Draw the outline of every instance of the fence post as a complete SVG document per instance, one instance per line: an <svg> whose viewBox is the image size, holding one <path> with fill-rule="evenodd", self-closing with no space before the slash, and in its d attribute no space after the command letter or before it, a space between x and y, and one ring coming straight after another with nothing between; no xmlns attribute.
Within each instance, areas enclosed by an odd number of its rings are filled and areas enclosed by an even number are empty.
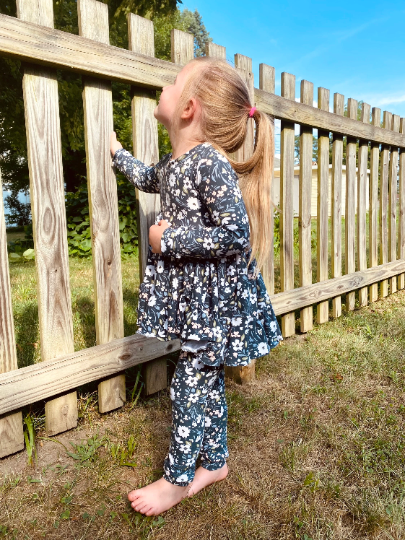
<svg viewBox="0 0 405 540"><path fill-rule="evenodd" d="M345 223L345 272L348 274L355 272L355 216L356 208L355 204L356 190L356 139L351 137L347 137L346 156L346 180ZM357 119L357 111L358 103L355 99L349 98L347 107L348 117L355 120ZM354 310L355 306L355 292L346 293L346 311Z"/></svg>
<svg viewBox="0 0 405 540"><path fill-rule="evenodd" d="M378 195L379 173L379 143L371 143L370 160L370 177L369 208L369 247L370 267L378 266ZM380 125L381 111L379 108L372 108L372 125L379 127ZM378 298L378 282L369 287L369 298L370 302L375 302Z"/></svg>
<svg viewBox="0 0 405 540"><path fill-rule="evenodd" d="M389 238L388 243L389 261L395 261L397 257L397 248L396 244L397 240L396 217L397 209L397 192L398 170L398 148L394 147L391 147L389 173ZM395 132L399 132L400 128L400 117L397 115L393 115L391 129ZM390 289L391 295L397 291L397 276L393 276L390 281Z"/></svg>
<svg viewBox="0 0 405 540"><path fill-rule="evenodd" d="M132 99L131 103L133 134L133 144L134 156L146 164L155 163L159 161L157 122L153 115L156 105L156 91L132 87ZM140 282L142 282L145 271L149 244L149 227L154 224L156 216L160 210L160 195L142 192L136 188L138 236L139 268ZM154 43L154 22L130 13L127 15L129 37L129 50L150 56L155 56ZM167 388L167 358L158 358L143 365L144 391L146 396Z"/></svg>
<svg viewBox="0 0 405 540"><path fill-rule="evenodd" d="M367 269L366 234L366 211L367 183L368 141L359 141L358 161L357 190L357 250L358 270L362 271ZM361 121L368 124L370 119L370 105L363 102L361 114ZM368 288L364 287L359 290L359 307L367 305L368 301Z"/></svg>
<svg viewBox="0 0 405 540"><path fill-rule="evenodd" d="M0 171L0 374L9 371L18 369L11 297L11 291L8 262L6 228L4 212L1 173ZM24 449L24 442L22 413L20 411L0 417L0 458Z"/></svg>
<svg viewBox="0 0 405 540"><path fill-rule="evenodd" d="M93 259L93 275L95 290L96 336L97 344L104 344L110 341L124 337L121 261L117 189L115 176L111 164L111 158L109 145L110 135L113 129L113 114L111 82L86 76L82 79L84 84L83 95L86 153L87 175ZM109 45L108 5L94 0L78 0L78 18L80 35ZM100 382L98 386L99 412L104 413L120 407L126 402L125 375L122 374Z"/></svg>
<svg viewBox="0 0 405 540"><path fill-rule="evenodd" d="M386 264L388 261L388 193L389 171L389 151L390 147L386 144L381 145L380 170L380 264ZM392 118L392 114L384 110L383 117L383 127L387 130L391 128ZM380 296L385 298L388 294L388 280L383 280L380 284Z"/></svg>
<svg viewBox="0 0 405 540"><path fill-rule="evenodd" d="M274 294L274 235L272 234L270 241L268 255L267 259L264 262L262 272L263 277L267 290L270 295ZM275 94L275 68L262 63L259 66L259 88L269 93ZM274 231L274 210L272 207L269 218L271 231ZM274 201L274 181L272 181L271 188L271 200ZM274 135L274 122L273 124L273 137Z"/></svg>
<svg viewBox="0 0 405 540"><path fill-rule="evenodd" d="M401 147L399 159L399 225L398 248L398 258L401 259L405 258L405 151ZM398 277L398 289L403 289L405 286L405 274L401 273ZM400 124L400 133L405 135L405 119L401 117Z"/></svg>
<svg viewBox="0 0 405 540"><path fill-rule="evenodd" d="M58 96L58 84L55 70L31 66L24 69L23 87L31 200L38 288L38 302L41 350L41 360L45 361L72 352L74 348L69 271L66 218ZM46 429L51 436L77 426L77 392L71 392L47 402L45 406ZM19 18L29 22L53 28L53 0L43 0L39 2L28 2L24 0L17 0L17 13Z"/></svg>
<svg viewBox="0 0 405 540"><path fill-rule="evenodd" d="M342 237L341 233L342 217L342 170L343 148L343 135L333 134L332 159L332 177L331 200L332 226L332 236L331 243L332 255L331 259L332 267L332 278L339 277L342 275ZM344 96L335 92L334 97L334 113L342 117L344 113ZM332 299L332 314L335 319L341 316L341 295Z"/></svg>
<svg viewBox="0 0 405 540"><path fill-rule="evenodd" d="M286 121L281 121L281 149L280 172L280 205L281 209L280 222L280 245L281 243L280 264L281 290L283 292L294 288L294 251L293 228L294 221L293 210L294 157L295 138L294 127L294 123ZM295 102L295 76L287 73L282 73L281 84L281 96ZM283 337L288 337L295 334L295 313L293 312L282 316L282 333Z"/></svg>
<svg viewBox="0 0 405 540"><path fill-rule="evenodd" d="M312 128L301 126L300 131L300 167L299 190L299 260L300 282L300 287L312 284L311 220L312 171L313 137L313 132ZM313 328L313 307L309 306L301 310L300 317L300 326L301 332L305 333L309 331ZM313 83L303 80L301 82L301 102L312 107L313 105Z"/></svg>

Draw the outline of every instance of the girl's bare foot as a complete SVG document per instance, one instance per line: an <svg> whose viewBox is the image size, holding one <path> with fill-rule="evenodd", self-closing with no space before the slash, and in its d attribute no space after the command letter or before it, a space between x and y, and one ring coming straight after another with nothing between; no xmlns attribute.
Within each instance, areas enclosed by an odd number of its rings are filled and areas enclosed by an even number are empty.
<svg viewBox="0 0 405 540"><path fill-rule="evenodd" d="M196 470L194 479L193 480L188 493L188 497L191 497L196 494L204 488L211 484L225 479L228 474L228 467L226 463L223 467L214 471L210 471L206 469L201 466Z"/></svg>
<svg viewBox="0 0 405 540"><path fill-rule="evenodd" d="M174 506L187 496L187 493L190 488L190 484L186 486L178 486L170 483L162 477L162 478L143 488L131 491L128 495L128 499L131 501L131 505L134 510L146 515L147 516L158 515Z"/></svg>

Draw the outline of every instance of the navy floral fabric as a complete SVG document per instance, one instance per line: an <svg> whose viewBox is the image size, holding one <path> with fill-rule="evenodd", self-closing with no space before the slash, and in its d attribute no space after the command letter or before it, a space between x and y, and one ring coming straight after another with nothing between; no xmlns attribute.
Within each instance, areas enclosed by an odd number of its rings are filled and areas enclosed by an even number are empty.
<svg viewBox="0 0 405 540"><path fill-rule="evenodd" d="M224 366L206 366L197 359L194 354L182 351L180 355L171 384L170 393L172 404L172 425L170 446L164 461L164 478L169 482L176 485L185 486L194 480L196 461L200 454L201 464L205 469L213 471L219 469L226 463L226 459L229 455L227 444L227 422L228 410L225 392L225 377Z"/></svg>
<svg viewBox="0 0 405 540"><path fill-rule="evenodd" d="M138 319L139 333L167 340L181 338L183 350L195 353L204 365L248 365L252 359L265 355L283 339L261 274L254 278L256 260L248 265L251 251L249 241L249 222L236 174L228 160L208 143L202 143L173 161L168 153L157 165L148 167L136 159L124 149L117 150L112 163L140 190L152 193L161 193L161 211L155 221L165 219L171 226L164 231L161 242L161 254L153 254L150 247L144 279L139 292Z"/></svg>

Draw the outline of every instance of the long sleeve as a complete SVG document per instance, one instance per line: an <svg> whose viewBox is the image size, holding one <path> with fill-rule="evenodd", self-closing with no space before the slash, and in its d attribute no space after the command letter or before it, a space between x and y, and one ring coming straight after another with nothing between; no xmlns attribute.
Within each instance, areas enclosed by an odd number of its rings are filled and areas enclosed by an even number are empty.
<svg viewBox="0 0 405 540"><path fill-rule="evenodd" d="M197 167L195 182L199 197L189 197L187 204L190 209L201 210L212 224L212 226L183 226L176 228L169 227L163 233L161 243L162 254L178 258L185 256L204 258L219 258L246 251L250 248L249 239L249 222L246 210L238 183L237 175L226 158L221 155L214 155L212 159L201 159Z"/></svg>
<svg viewBox="0 0 405 540"><path fill-rule="evenodd" d="M120 149L116 151L113 160L113 164L119 171L123 173L132 184L140 190L149 193L160 193L160 181L158 175L159 164L156 166L147 166L143 163L135 158L125 149Z"/></svg>

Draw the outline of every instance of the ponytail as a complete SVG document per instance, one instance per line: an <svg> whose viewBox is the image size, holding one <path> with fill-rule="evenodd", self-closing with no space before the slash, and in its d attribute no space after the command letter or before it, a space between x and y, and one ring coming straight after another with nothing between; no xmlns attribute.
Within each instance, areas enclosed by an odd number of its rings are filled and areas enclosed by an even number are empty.
<svg viewBox="0 0 405 540"><path fill-rule="evenodd" d="M250 242L252 251L249 263L256 257L256 276L267 257L272 233L270 216L272 211L271 192L271 183L273 171L274 142L273 125L268 116L251 106L248 88L236 70L225 61L206 57L200 57L190 61L195 65L188 78L178 105L179 111L183 109L191 96L195 96L200 101L202 110L201 123L202 137L225 155L239 177L239 181L250 224ZM255 138L253 154L244 162L235 161L230 155L243 146L248 130L248 119L252 116L255 122Z"/></svg>

